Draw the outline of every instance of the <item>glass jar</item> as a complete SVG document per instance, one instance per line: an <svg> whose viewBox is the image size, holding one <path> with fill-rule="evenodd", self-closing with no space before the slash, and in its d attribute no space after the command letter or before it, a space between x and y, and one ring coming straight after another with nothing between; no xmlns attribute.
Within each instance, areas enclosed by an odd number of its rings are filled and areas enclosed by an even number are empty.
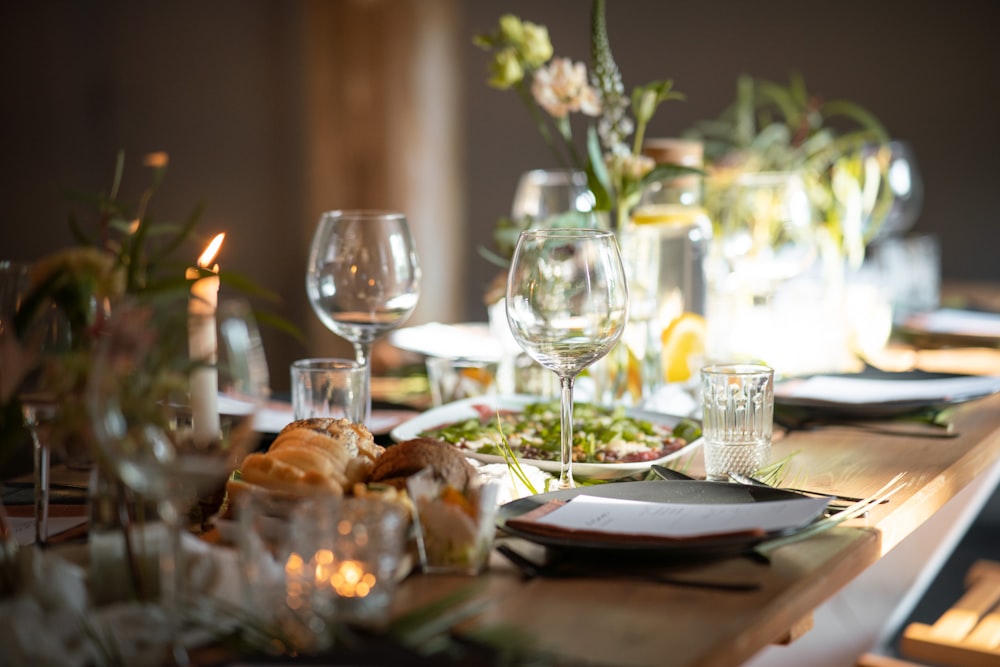
<svg viewBox="0 0 1000 667"><path fill-rule="evenodd" d="M645 191L631 215L631 224L655 229L659 247L659 270L656 320L664 327L684 313L705 314L706 290L704 262L712 235L712 223L702 203L702 180L700 174L685 174L652 183ZM698 169L702 168L703 148L701 142L677 139L651 139L646 141L643 152L660 164L671 164Z"/></svg>

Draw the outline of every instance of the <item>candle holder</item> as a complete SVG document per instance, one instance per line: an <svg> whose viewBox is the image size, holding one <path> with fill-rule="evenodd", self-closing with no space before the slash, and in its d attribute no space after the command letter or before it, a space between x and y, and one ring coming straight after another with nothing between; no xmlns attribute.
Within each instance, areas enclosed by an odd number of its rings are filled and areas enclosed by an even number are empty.
<svg viewBox="0 0 1000 667"><path fill-rule="evenodd" d="M428 469L408 479L408 491L415 505L416 533L421 569L424 573L477 575L486 568L495 533L496 499L499 485L495 483L475 484L466 489L458 489L437 480Z"/></svg>

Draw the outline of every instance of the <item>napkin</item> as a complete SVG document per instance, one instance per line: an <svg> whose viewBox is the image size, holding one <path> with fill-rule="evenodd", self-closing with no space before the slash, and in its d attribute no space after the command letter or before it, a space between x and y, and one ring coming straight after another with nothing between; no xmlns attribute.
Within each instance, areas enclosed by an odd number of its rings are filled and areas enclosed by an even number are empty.
<svg viewBox="0 0 1000 667"><path fill-rule="evenodd" d="M839 376L815 376L806 379L785 381L775 386L775 397L801 399L856 405L907 401L946 402L958 402L965 399L982 397L1000 391L1000 376L970 376L924 379L897 380Z"/></svg>
<svg viewBox="0 0 1000 667"><path fill-rule="evenodd" d="M0 564L17 584L17 591L0 591L0 667L28 664L78 666L107 663L110 656L118 656L120 664L140 667L160 665L169 638L168 625L159 606L120 600L103 605L98 599L116 585L110 580L115 573L125 577L126 567L121 560L98 571L91 571L88 559L101 558L89 546L45 549L21 549ZM235 552L208 544L186 533L183 541L190 590L229 609L242 607L244 603ZM202 644L214 631L225 632L233 619L220 617L183 639L187 646ZM146 539L162 541L159 524L150 524L143 533ZM107 558L122 547L106 543L98 547ZM101 591L89 591L88 580Z"/></svg>
<svg viewBox="0 0 1000 667"><path fill-rule="evenodd" d="M906 322L907 327L915 330L932 333L1000 338L1000 314L987 312L953 309L941 309L934 311L915 315Z"/></svg>

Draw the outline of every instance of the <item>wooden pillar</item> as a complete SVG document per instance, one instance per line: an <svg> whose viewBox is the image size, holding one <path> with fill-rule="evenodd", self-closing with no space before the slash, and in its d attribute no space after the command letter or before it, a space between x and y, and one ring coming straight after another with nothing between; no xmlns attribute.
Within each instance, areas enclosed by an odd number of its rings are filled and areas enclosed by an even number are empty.
<svg viewBox="0 0 1000 667"><path fill-rule="evenodd" d="M311 220L303 228L302 242L307 244L322 211L339 208L387 208L405 211L415 236L423 270L421 302L409 324L432 320L454 321L461 313L461 288L468 251L459 218L464 188L460 172L459 33L459 0L316 0L306 4L302 18L304 85L302 141L306 176L303 191ZM313 317L306 331L312 354L348 354L350 349Z"/></svg>

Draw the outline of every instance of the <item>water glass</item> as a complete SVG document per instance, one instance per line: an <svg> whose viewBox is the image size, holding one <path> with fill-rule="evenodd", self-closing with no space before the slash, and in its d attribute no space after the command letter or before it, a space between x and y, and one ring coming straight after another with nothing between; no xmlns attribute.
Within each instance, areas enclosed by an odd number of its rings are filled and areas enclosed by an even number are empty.
<svg viewBox="0 0 1000 667"><path fill-rule="evenodd" d="M363 422L365 407L365 368L358 363L348 359L326 358L313 358L294 361L290 367L292 403L295 420L314 418L343 418L356 423Z"/></svg>
<svg viewBox="0 0 1000 667"><path fill-rule="evenodd" d="M709 480L726 481L730 472L752 475L770 461L773 420L773 368L756 364L718 364L701 368L703 407L703 446L706 474Z"/></svg>
<svg viewBox="0 0 1000 667"><path fill-rule="evenodd" d="M935 310L939 306L941 278L941 253L940 242L935 235L920 234L902 238L886 238L871 247L871 264L880 275L880 280L887 290L891 301L893 322L899 324L905 322L912 314Z"/></svg>
<svg viewBox="0 0 1000 667"><path fill-rule="evenodd" d="M433 405L438 406L465 398L496 394L498 364L494 362L465 359L455 359L440 357L428 357L425 362Z"/></svg>
<svg viewBox="0 0 1000 667"><path fill-rule="evenodd" d="M303 601L301 585L289 590L287 582L286 568L290 555L290 517L298 502L264 492L250 491L236 498L235 512L237 519L236 537L242 581L243 604L248 615L259 625L279 630L297 651L314 651L326 648L332 641L333 604L329 596L314 600Z"/></svg>

